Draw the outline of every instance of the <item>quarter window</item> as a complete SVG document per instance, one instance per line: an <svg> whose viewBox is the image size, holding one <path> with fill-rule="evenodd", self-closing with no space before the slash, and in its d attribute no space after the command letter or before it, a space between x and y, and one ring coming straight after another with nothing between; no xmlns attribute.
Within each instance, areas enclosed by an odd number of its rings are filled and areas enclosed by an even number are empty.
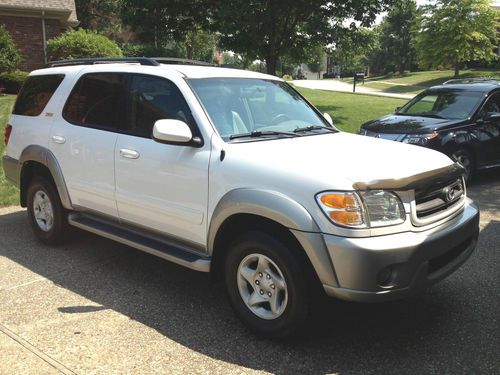
<svg viewBox="0 0 500 375"><path fill-rule="evenodd" d="M64 78L64 75L41 75L37 76L30 76L25 82L17 99L13 112L14 115L37 116L41 114L50 99Z"/></svg>
<svg viewBox="0 0 500 375"><path fill-rule="evenodd" d="M122 117L125 111L125 106L126 80L124 74L116 73L97 73L95 74L87 74L80 78L67 101L63 113L64 118L73 123L93 127L115 130L123 130L122 122Z"/></svg>

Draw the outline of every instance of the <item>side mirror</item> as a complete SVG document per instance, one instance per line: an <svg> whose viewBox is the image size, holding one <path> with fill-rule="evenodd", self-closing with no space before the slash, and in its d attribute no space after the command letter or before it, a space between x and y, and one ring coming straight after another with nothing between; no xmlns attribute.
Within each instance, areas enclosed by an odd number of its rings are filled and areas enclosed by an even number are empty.
<svg viewBox="0 0 500 375"><path fill-rule="evenodd" d="M484 115L483 120L485 121L492 122L496 122L500 120L500 112L488 112Z"/></svg>
<svg viewBox="0 0 500 375"><path fill-rule="evenodd" d="M403 107L400 106L395 108L395 113L396 113Z"/></svg>
<svg viewBox="0 0 500 375"><path fill-rule="evenodd" d="M331 125L333 125L333 120L331 116L329 114L325 112L323 115L327 122Z"/></svg>
<svg viewBox="0 0 500 375"><path fill-rule="evenodd" d="M201 140L197 137L193 138L193 135L188 125L184 122L179 120L171 119L162 119L156 121L153 128L153 139L158 142L162 143L182 145L187 145L190 143L194 145L201 145Z"/></svg>

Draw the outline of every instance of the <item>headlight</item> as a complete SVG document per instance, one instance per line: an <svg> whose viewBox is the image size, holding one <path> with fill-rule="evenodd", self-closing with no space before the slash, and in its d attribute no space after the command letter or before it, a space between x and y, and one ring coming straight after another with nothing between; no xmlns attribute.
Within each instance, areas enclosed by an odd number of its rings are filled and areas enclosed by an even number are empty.
<svg viewBox="0 0 500 375"><path fill-rule="evenodd" d="M393 193L381 190L375 190L363 192L325 192L317 195L316 199L320 207L327 217L335 224L342 226L353 228L363 228L378 227L396 225L404 222L406 217L403 205L400 199Z"/></svg>
<svg viewBox="0 0 500 375"><path fill-rule="evenodd" d="M402 141L404 143L411 144L424 145L430 140L438 136L438 133L434 132L433 133L425 134L410 134L405 136Z"/></svg>

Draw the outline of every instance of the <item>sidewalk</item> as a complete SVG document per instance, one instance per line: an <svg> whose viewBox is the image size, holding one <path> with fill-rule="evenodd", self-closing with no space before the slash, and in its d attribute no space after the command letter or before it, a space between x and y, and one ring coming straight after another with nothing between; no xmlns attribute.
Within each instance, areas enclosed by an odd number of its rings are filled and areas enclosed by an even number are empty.
<svg viewBox="0 0 500 375"><path fill-rule="evenodd" d="M353 84L344 82L334 79L326 79L324 80L296 80L292 81L294 85L305 88L331 91L344 92L353 92ZM410 99L414 97L414 94L403 94L387 93L377 89L364 86L363 84L356 84L356 93L389 97L405 99Z"/></svg>

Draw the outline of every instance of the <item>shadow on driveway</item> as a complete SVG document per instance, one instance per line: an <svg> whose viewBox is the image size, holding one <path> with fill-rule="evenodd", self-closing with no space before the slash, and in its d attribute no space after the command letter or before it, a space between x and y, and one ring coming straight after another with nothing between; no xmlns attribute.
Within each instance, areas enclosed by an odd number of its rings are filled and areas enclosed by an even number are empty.
<svg viewBox="0 0 500 375"><path fill-rule="evenodd" d="M498 324L500 276L500 221L492 221L482 230L478 250L466 264L453 275L428 291L408 300L377 304L357 304L328 300L310 324L308 331L293 339L283 342L275 342L258 339L247 331L234 316L227 302L222 284L209 283L207 275L188 270L149 255L93 235L80 233L73 242L63 247L50 248L36 243L28 226L25 211L0 216L0 255L9 259L65 288L103 306L61 306L57 309L62 313L75 314L111 309L154 329L163 335L195 351L215 359L253 369L281 374L300 373L498 373L500 369L498 356L499 328ZM490 193L474 192L481 205L499 206L498 180L493 178L494 198ZM470 190L475 190L484 182L479 181Z"/></svg>

